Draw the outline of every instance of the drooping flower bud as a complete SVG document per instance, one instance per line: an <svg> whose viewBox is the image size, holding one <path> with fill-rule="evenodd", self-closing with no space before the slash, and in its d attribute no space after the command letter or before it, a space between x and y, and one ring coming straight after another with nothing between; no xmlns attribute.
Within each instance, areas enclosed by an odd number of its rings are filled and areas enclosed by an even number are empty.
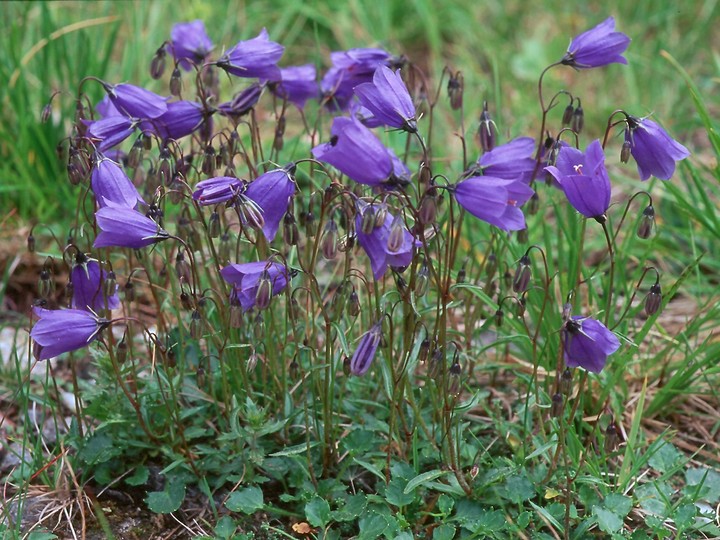
<svg viewBox="0 0 720 540"><path fill-rule="evenodd" d="M111 270L104 274L103 287L103 295L108 298L111 297L117 293L117 282L115 272Z"/></svg>
<svg viewBox="0 0 720 540"><path fill-rule="evenodd" d="M220 237L220 245L218 254L221 262L226 262L230 260L232 246L229 233L223 233Z"/></svg>
<svg viewBox="0 0 720 540"><path fill-rule="evenodd" d="M216 151L212 145L207 145L204 151L202 165L201 169L204 174L211 175L216 167Z"/></svg>
<svg viewBox="0 0 720 540"><path fill-rule="evenodd" d="M334 220L329 220L325 227L321 247L324 258L328 260L333 260L337 256L338 248L338 230Z"/></svg>
<svg viewBox="0 0 720 540"><path fill-rule="evenodd" d="M647 315L650 316L654 315L660 308L662 303L662 291L659 282L652 285L646 299L644 308Z"/></svg>
<svg viewBox="0 0 720 540"><path fill-rule="evenodd" d="M573 117L574 109L572 102L564 109L564 110L562 118L562 125L565 126L569 126L571 122Z"/></svg>
<svg viewBox="0 0 720 540"><path fill-rule="evenodd" d="M462 367L456 360L450 367L448 371L450 378L448 389L450 394L455 396L459 395L461 388L461 383Z"/></svg>
<svg viewBox="0 0 720 540"><path fill-rule="evenodd" d="M360 342L351 359L350 363L351 373L357 376L361 376L368 371L381 341L382 335L382 323L378 322L361 338Z"/></svg>
<svg viewBox="0 0 720 540"><path fill-rule="evenodd" d="M142 161L142 155L144 151L144 144L143 139L145 138L143 134L140 134L133 144L127 158L127 167L134 169L138 167Z"/></svg>
<svg viewBox="0 0 720 540"><path fill-rule="evenodd" d="M368 205L364 210L362 214L361 225L361 230L363 234L370 235L377 226L376 213L377 215L376 207L373 205Z"/></svg>
<svg viewBox="0 0 720 540"><path fill-rule="evenodd" d="M192 270L182 251L177 251L175 269L178 279L187 283L190 283L192 279Z"/></svg>
<svg viewBox="0 0 720 540"><path fill-rule="evenodd" d="M528 203L527 210L528 215L534 215L538 213L540 204L539 197L536 191L531 197Z"/></svg>
<svg viewBox="0 0 720 540"><path fill-rule="evenodd" d="M606 429L605 433L604 448L605 452L609 453L613 452L616 448L618 444L619 440L619 436L617 427L615 423L611 422Z"/></svg>
<svg viewBox="0 0 720 540"><path fill-rule="evenodd" d="M166 60L166 51L164 45L156 50L150 65L150 74L153 79L158 80L163 76L165 68Z"/></svg>
<svg viewBox="0 0 720 540"><path fill-rule="evenodd" d="M273 148L276 152L280 152L284 145L284 136L286 124L285 116L282 116L278 119L275 131L273 142Z"/></svg>
<svg viewBox="0 0 720 540"><path fill-rule="evenodd" d="M638 237L642 239L646 239L651 236L655 221L655 213L653 205L648 205L644 210L642 216L638 225L637 232Z"/></svg>
<svg viewBox="0 0 720 540"><path fill-rule="evenodd" d="M451 74L447 85L447 90L452 110L457 110L461 108L463 100L464 80L462 73L459 71L454 74Z"/></svg>
<svg viewBox="0 0 720 540"><path fill-rule="evenodd" d="M351 358L345 355L343 359L343 374L346 376L350 376L352 372L351 369Z"/></svg>
<svg viewBox="0 0 720 540"><path fill-rule="evenodd" d="M483 109L480 118L480 122L478 130L478 136L483 152L488 152L494 148L496 143L496 129L495 124L490 115L487 102L484 102Z"/></svg>
<svg viewBox="0 0 720 540"><path fill-rule="evenodd" d="M515 293L524 293L528 288L531 277L531 262L527 254L525 254L520 258L512 283L512 288Z"/></svg>
<svg viewBox="0 0 720 540"><path fill-rule="evenodd" d="M202 320L200 312L198 310L194 310L191 315L190 330L190 335L192 339L197 340L202 337Z"/></svg>
<svg viewBox="0 0 720 540"><path fill-rule="evenodd" d="M131 278L128 278L125 285L124 290L125 301L131 302L134 301L136 296L135 293L135 288L134 283Z"/></svg>
<svg viewBox="0 0 720 540"><path fill-rule="evenodd" d="M354 288L350 294L348 300L348 314L353 317L359 316L360 311L360 306L359 297Z"/></svg>
<svg viewBox="0 0 720 540"><path fill-rule="evenodd" d="M264 310L269 306L273 293L273 287L269 272L263 271L258 280L255 298L255 306L260 310Z"/></svg>
<svg viewBox="0 0 720 540"><path fill-rule="evenodd" d="M169 88L170 94L176 97L180 96L182 92L182 76L180 70L176 67L172 72L169 84Z"/></svg>
<svg viewBox="0 0 720 540"><path fill-rule="evenodd" d="M390 253L396 253L401 249L405 241L405 231L404 221L401 215L397 214L393 219L387 239L387 248Z"/></svg>
<svg viewBox="0 0 720 540"><path fill-rule="evenodd" d="M121 340L118 344L116 348L116 359L119 365L124 364L127 358L128 347L125 334L124 333Z"/></svg>
<svg viewBox="0 0 720 540"><path fill-rule="evenodd" d="M437 188L431 187L426 192L421 199L418 211L418 216L419 220L422 225L429 225L435 222L437 215Z"/></svg>
<svg viewBox="0 0 720 540"><path fill-rule="evenodd" d="M429 270L425 261L424 261L421 266L415 278L415 287L414 292L417 297L421 297L426 294L429 286Z"/></svg>
<svg viewBox="0 0 720 540"><path fill-rule="evenodd" d="M27 240L27 249L29 253L34 253L35 251L36 243L34 235L32 233L28 235Z"/></svg>
<svg viewBox="0 0 720 540"><path fill-rule="evenodd" d="M518 298L516 310L516 314L518 318L523 318L526 310L526 299L524 295L519 298Z"/></svg>
<svg viewBox="0 0 720 540"><path fill-rule="evenodd" d="M624 141L621 150L620 159L622 163L627 163L631 155L632 148L631 133L629 128L624 131Z"/></svg>
<svg viewBox="0 0 720 540"><path fill-rule="evenodd" d="M257 351L253 350L248 359L246 364L246 368L247 372L253 372L256 367L258 362L259 356L256 352Z"/></svg>
<svg viewBox="0 0 720 540"><path fill-rule="evenodd" d="M498 309L497 309L494 316L495 320L495 323L497 327L502 327L502 326L504 319L504 311L500 308Z"/></svg>
<svg viewBox="0 0 720 540"><path fill-rule="evenodd" d="M310 238L313 238L316 234L316 228L315 217L311 210L304 214L304 223L306 231L306 235Z"/></svg>
<svg viewBox="0 0 720 540"><path fill-rule="evenodd" d="M567 396L571 395L572 391L572 372L570 368L566 368L563 372L560 378L559 385L559 389L561 393Z"/></svg>
<svg viewBox="0 0 720 540"><path fill-rule="evenodd" d="M48 299L54 290L54 280L52 280L50 272L47 268L43 267L40 272L38 284L38 292L40 297L44 299Z"/></svg>
<svg viewBox="0 0 720 540"><path fill-rule="evenodd" d="M47 123L52 113L52 107L51 103L47 103L43 108L41 112L41 123Z"/></svg>
<svg viewBox="0 0 720 540"><path fill-rule="evenodd" d="M572 130L579 134L582 132L584 125L584 111L578 99L578 105L575 109L572 116L571 126Z"/></svg>
<svg viewBox="0 0 720 540"><path fill-rule="evenodd" d="M210 216L208 226L208 235L212 238L219 238L221 231L221 222L219 213L215 210Z"/></svg>
<svg viewBox="0 0 720 540"><path fill-rule="evenodd" d="M552 397L551 411L550 412L551 416L555 418L562 416L564 407L564 399L563 395L559 393L555 393Z"/></svg>
<svg viewBox="0 0 720 540"><path fill-rule="evenodd" d="M242 325L242 320L243 310L237 295L231 294L230 297L230 308L229 323L230 327L235 328L240 328Z"/></svg>
<svg viewBox="0 0 720 540"><path fill-rule="evenodd" d="M487 257L485 263L485 273L487 281L491 281L498 267L496 255L494 253L490 253Z"/></svg>
<svg viewBox="0 0 720 540"><path fill-rule="evenodd" d="M517 231L517 238L518 242L522 244L526 244L528 242L529 238L529 232L527 228L527 227L524 228Z"/></svg>
<svg viewBox="0 0 720 540"><path fill-rule="evenodd" d="M288 245L297 245L299 241L299 232L294 215L291 211L287 211L283 219L283 236L284 242Z"/></svg>
<svg viewBox="0 0 720 540"><path fill-rule="evenodd" d="M180 297L181 305L185 310L189 310L193 308L191 297L186 290L183 289L180 294Z"/></svg>
<svg viewBox="0 0 720 540"><path fill-rule="evenodd" d="M426 336L421 343L418 354L418 361L421 363L425 363L428 359L430 347L430 339Z"/></svg>

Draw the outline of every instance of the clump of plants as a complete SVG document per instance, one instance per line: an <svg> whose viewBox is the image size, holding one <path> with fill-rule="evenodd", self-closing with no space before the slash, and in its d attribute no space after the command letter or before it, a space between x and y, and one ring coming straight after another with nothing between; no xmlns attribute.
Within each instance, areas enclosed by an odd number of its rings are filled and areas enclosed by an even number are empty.
<svg viewBox="0 0 720 540"><path fill-rule="evenodd" d="M637 472L625 450L624 404L615 392L627 360L637 353L664 303L660 273L646 244L655 232L653 196L638 182L631 194L614 190L608 165L627 164L643 182L652 177L669 181L688 151L651 118L620 109L610 112L602 138L585 140L584 98L567 89L549 88L543 77L552 70L588 71L625 60L629 40L610 18L572 39L565 55L539 73L537 132L504 139L488 102L481 111L466 111L463 73L446 68L435 82L408 58L375 47L332 52L329 67L320 77L314 64L281 67L284 48L265 31L218 54L201 21L177 24L152 59L149 74L167 84L169 97L129 83L86 78L77 87L73 125L61 148L78 195L66 237L49 250L30 334L35 360L68 359L78 405L68 442L80 483L143 490L148 508L159 513L177 512L188 495L205 501L218 537L283 530L332 538L448 538L473 536L580 537L595 530L618 535L633 505L628 495ZM64 290L54 290L50 273L60 261L70 276ZM77 371L89 363L95 384L78 381ZM105 95L98 104L86 97L89 87L101 87ZM467 116L480 116L473 136L466 136ZM30 244L49 241L36 226Z"/></svg>

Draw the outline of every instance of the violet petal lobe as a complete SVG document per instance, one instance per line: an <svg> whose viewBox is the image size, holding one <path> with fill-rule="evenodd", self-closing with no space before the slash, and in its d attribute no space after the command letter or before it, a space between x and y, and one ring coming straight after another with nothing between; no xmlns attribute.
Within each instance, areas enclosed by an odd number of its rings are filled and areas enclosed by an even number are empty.
<svg viewBox="0 0 720 540"><path fill-rule="evenodd" d="M95 195L96 201L100 208L107 206L109 201L116 204L130 208L137 208L138 203L146 204L132 182L118 164L111 160L99 155L93 168L91 175L91 186Z"/></svg>
<svg viewBox="0 0 720 540"><path fill-rule="evenodd" d="M535 150L535 141L529 137L519 137L507 143L500 145L485 153L478 159L477 164L481 168L483 175L510 180L519 180L529 185L536 163L533 157Z"/></svg>
<svg viewBox="0 0 720 540"><path fill-rule="evenodd" d="M129 137L133 133L137 123L132 119L121 115L109 117L94 121L86 120L82 121L88 126L87 136L96 143L96 147L101 153L119 144Z"/></svg>
<svg viewBox="0 0 720 540"><path fill-rule="evenodd" d="M575 316L563 327L564 351L565 362L568 367L582 367L590 372L598 373L603 369L607 361L607 357L615 352L621 346L618 338L604 324L594 319Z"/></svg>
<svg viewBox="0 0 720 540"><path fill-rule="evenodd" d="M97 247L124 247L138 249L169 238L168 233L160 227L156 222L131 208L121 207L111 203L95 212L96 221L101 230L92 246Z"/></svg>
<svg viewBox="0 0 720 540"><path fill-rule="evenodd" d="M284 46L270 40L267 31L263 28L259 35L252 39L238 42L232 49L227 52L218 60L217 65L228 73L239 77L250 78L259 78L271 80L279 80L281 76L277 63L283 55Z"/></svg>
<svg viewBox="0 0 720 540"><path fill-rule="evenodd" d="M476 217L506 231L519 230L526 228L525 219L519 207L532 197L534 191L521 181L517 180L510 180L485 176L478 176L465 179L457 184L453 190L455 198L459 205Z"/></svg>
<svg viewBox="0 0 720 540"><path fill-rule="evenodd" d="M177 140L189 135L200 128L205 118L205 112L201 104L196 102L182 100L168 103L166 112L160 116L150 120L146 120L141 123L141 128L144 133L151 133L164 140L172 139Z"/></svg>
<svg viewBox="0 0 720 540"><path fill-rule="evenodd" d="M196 20L191 22L175 24L171 31L171 42L168 48L173 56L179 63L182 68L186 70L191 70L193 64L198 65L202 64L213 48L213 44L207 34L203 20Z"/></svg>
<svg viewBox="0 0 720 540"><path fill-rule="evenodd" d="M626 64L627 60L622 55L631 42L630 38L621 32L615 32L615 22L612 16L591 29L573 38L561 63L580 69L599 67L614 63Z"/></svg>
<svg viewBox="0 0 720 540"><path fill-rule="evenodd" d="M244 192L245 188L245 183L241 180L235 177L216 177L198 182L193 193L193 199L197 201L201 206L206 206L218 204L228 201L238 194Z"/></svg>
<svg viewBox="0 0 720 540"><path fill-rule="evenodd" d="M220 272L224 280L234 286L234 293L239 300L244 311L248 311L255 306L258 285L258 281L265 272L272 283L272 297L283 291L289 281L289 274L287 268L282 264L271 261L261 261L252 263L232 264L224 267Z"/></svg>
<svg viewBox="0 0 720 540"><path fill-rule="evenodd" d="M252 200L261 208L264 221L262 229L267 241L271 243L277 232L280 223L288 209L290 198L295 194L295 184L287 170L283 169L277 169L264 174L248 184L245 195Z"/></svg>
<svg viewBox="0 0 720 540"><path fill-rule="evenodd" d="M104 87L113 105L122 113L132 118L145 119L156 118L167 112L167 107L166 98L160 96L144 88L128 84L124 84L110 85L105 82Z"/></svg>
<svg viewBox="0 0 720 540"><path fill-rule="evenodd" d="M630 147L631 154L636 161L641 180L646 181L651 175L663 180L669 180L675 172L676 162L687 158L690 154L686 147L674 140L663 128L653 121L646 118L642 119L630 116L628 119Z"/></svg>
<svg viewBox="0 0 720 540"><path fill-rule="evenodd" d="M364 375L369 369L375 356L381 341L382 335L382 327L381 322L378 322L367 332L362 336L361 340L352 357L350 363L350 369L352 374L358 376Z"/></svg>
<svg viewBox="0 0 720 540"><path fill-rule="evenodd" d="M39 308L34 308L34 313L39 318L31 331L30 336L40 348L36 356L37 360L46 360L67 352L73 351L84 347L97 338L99 334L109 323L104 319L100 319L94 314L88 311L72 309L50 310Z"/></svg>
<svg viewBox="0 0 720 540"><path fill-rule="evenodd" d="M372 83L365 83L355 87L354 91L359 99L361 104L373 113L375 119L382 121L385 125L412 132L417 131L415 107L406 86L401 77L399 71L394 72L384 65L377 68L374 74Z"/></svg>
<svg viewBox="0 0 720 540"><path fill-rule="evenodd" d="M88 259L82 254L81 262L74 265L71 274L71 280L73 288L72 308L77 309L98 312L106 308L111 310L116 309L121 305L116 291L106 299L103 290L103 283L105 279L105 273L96 259Z"/></svg>
<svg viewBox="0 0 720 540"><path fill-rule="evenodd" d="M268 85L272 93L281 99L285 99L302 109L308 99L313 99L319 97L319 88L317 80L317 75L315 66L311 64L287 67L280 69L280 81L271 81Z"/></svg>

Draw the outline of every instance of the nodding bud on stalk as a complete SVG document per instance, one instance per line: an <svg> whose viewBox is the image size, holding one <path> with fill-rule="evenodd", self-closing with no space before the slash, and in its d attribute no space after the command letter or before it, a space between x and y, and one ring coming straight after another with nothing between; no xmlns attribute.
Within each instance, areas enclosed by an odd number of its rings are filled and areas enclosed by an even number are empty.
<svg viewBox="0 0 720 540"><path fill-rule="evenodd" d="M128 278L125 285L124 290L124 294L126 301L130 302L134 301L136 296L135 293L135 288L134 283L131 278Z"/></svg>
<svg viewBox="0 0 720 540"><path fill-rule="evenodd" d="M38 292L40 297L47 300L54 290L54 282L51 278L50 272L44 267L40 272L38 284Z"/></svg>
<svg viewBox="0 0 720 540"><path fill-rule="evenodd" d="M426 262L423 262L415 278L415 285L414 292L417 297L421 297L425 295L428 289L429 285L429 271Z"/></svg>
<svg viewBox="0 0 720 540"><path fill-rule="evenodd" d="M277 125L275 131L273 143L273 149L277 152L282 151L284 144L284 136L286 124L286 120L284 116L282 116L277 120Z"/></svg>
<svg viewBox="0 0 720 540"><path fill-rule="evenodd" d="M259 277L258 282L255 300L255 306L260 310L264 310L269 306L273 291L273 288L269 273L265 270Z"/></svg>
<svg viewBox="0 0 720 540"><path fill-rule="evenodd" d="M283 236L284 242L288 245L297 245L299 240L299 232L294 215L290 212L286 212L283 221L284 228L283 229Z"/></svg>
<svg viewBox="0 0 720 540"><path fill-rule="evenodd" d="M306 231L306 235L311 238L316 235L316 229L315 216L311 211L307 211L304 216L304 223Z"/></svg>
<svg viewBox="0 0 720 540"><path fill-rule="evenodd" d="M420 348L418 354L418 362L425 363L428 359L430 347L430 339L426 336L421 343Z"/></svg>
<svg viewBox="0 0 720 540"><path fill-rule="evenodd" d="M652 316L660 309L662 302L662 291L659 282L652 285L646 299L644 309L645 307L645 312L648 316Z"/></svg>
<svg viewBox="0 0 720 540"><path fill-rule="evenodd" d="M605 434L604 449L606 453L610 453L614 451L618 444L619 440L619 436L617 427L615 423L611 422L606 429Z"/></svg>
<svg viewBox="0 0 720 540"><path fill-rule="evenodd" d="M103 293L105 297L110 297L117 293L117 282L115 272L111 270L104 275L103 288Z"/></svg>
<svg viewBox="0 0 720 540"><path fill-rule="evenodd" d="M404 222L402 216L398 213L394 218L391 224L387 240L387 248L390 253L397 253L402 247L405 240L405 231Z"/></svg>
<svg viewBox="0 0 720 540"><path fill-rule="evenodd" d="M189 310L193 307L190 295L184 290L181 291L180 296L181 305L185 310Z"/></svg>
<svg viewBox="0 0 720 540"><path fill-rule="evenodd" d="M376 214L377 215L376 207L373 205L368 205L364 210L361 217L361 231L363 234L370 235L377 226Z"/></svg>
<svg viewBox="0 0 720 540"><path fill-rule="evenodd" d="M495 125L488 110L487 102L484 101L483 110L480 116L480 122L478 130L478 136L483 152L488 152L495 147L496 141Z"/></svg>
<svg viewBox="0 0 720 540"><path fill-rule="evenodd" d="M528 288L531 277L531 262L527 254L525 254L520 258L512 283L512 288L515 293L524 293Z"/></svg>
<svg viewBox="0 0 720 540"><path fill-rule="evenodd" d="M450 381L448 389L451 394L456 396L460 393L461 387L461 381L462 367L456 360L449 368Z"/></svg>
<svg viewBox="0 0 720 540"><path fill-rule="evenodd" d="M584 125L584 111L581 105L579 103L573 112L571 126L572 130L577 133L581 133L583 129Z"/></svg>
<svg viewBox="0 0 720 540"><path fill-rule="evenodd" d="M200 312L198 310L194 310L191 315L190 330L190 334L191 338L197 340L202 337L202 321Z"/></svg>
<svg viewBox="0 0 720 540"><path fill-rule="evenodd" d="M151 62L150 67L150 74L153 79L158 80L163 76L165 68L166 60L166 52L164 44L162 47L158 48Z"/></svg>
<svg viewBox="0 0 720 540"><path fill-rule="evenodd" d="M124 364L127 358L127 354L128 348L126 340L126 334L124 334L121 340L118 344L116 348L116 359L119 364Z"/></svg>
<svg viewBox="0 0 720 540"><path fill-rule="evenodd" d="M571 101L564 110L562 118L562 126L566 126L570 125L571 122L573 117L574 111L575 110Z"/></svg>
<svg viewBox="0 0 720 540"><path fill-rule="evenodd" d="M524 295L517 299L517 306L516 311L517 317L521 318L525 316L524 315L526 310L526 299Z"/></svg>
<svg viewBox="0 0 720 540"><path fill-rule="evenodd" d="M569 320L571 316L573 308L572 304L570 302L566 302L563 306L562 315L562 320L565 321Z"/></svg>
<svg viewBox="0 0 720 540"><path fill-rule="evenodd" d="M529 232L527 228L524 228L517 231L517 238L518 242L522 244L526 244L528 242L529 238Z"/></svg>
<svg viewBox="0 0 720 540"><path fill-rule="evenodd" d="M343 374L346 376L350 376L352 371L351 370L351 358L345 355L343 359Z"/></svg>
<svg viewBox="0 0 720 540"><path fill-rule="evenodd" d="M435 222L437 215L437 189L431 186L425 193L421 199L418 211L418 217L421 224L426 225L432 224Z"/></svg>
<svg viewBox="0 0 720 540"><path fill-rule="evenodd" d="M361 338L360 342L351 359L350 364L350 370L353 375L360 376L364 374L368 371L377 351L382 339L382 323L378 322Z"/></svg>
<svg viewBox="0 0 720 540"><path fill-rule="evenodd" d="M218 254L221 262L227 262L230 258L232 247L230 235L226 232L220 236L220 245Z"/></svg>
<svg viewBox="0 0 720 540"><path fill-rule="evenodd" d="M349 296L348 301L348 312L350 316L355 317L360 314L360 306L359 297L354 288Z"/></svg>
<svg viewBox="0 0 720 540"><path fill-rule="evenodd" d="M84 151L71 146L69 151L67 167L67 171L69 180L72 185L78 185L86 179L90 171L89 166L89 162Z"/></svg>
<svg viewBox="0 0 720 540"><path fill-rule="evenodd" d="M631 155L632 146L630 130L626 128L624 135L624 141L621 150L620 159L622 163L627 163Z"/></svg>
<svg viewBox="0 0 720 540"><path fill-rule="evenodd" d="M134 169L138 167L142 160L142 155L144 151L144 143L143 139L145 138L143 134L140 134L133 144L133 145L128 155L127 162L127 166Z"/></svg>
<svg viewBox="0 0 720 540"><path fill-rule="evenodd" d="M501 327L504 321L504 313L502 309L500 308L499 307L496 311L494 316L496 325L497 327Z"/></svg>
<svg viewBox="0 0 720 540"><path fill-rule="evenodd" d="M159 181L166 186L170 185L172 180L173 164L171 158L172 157L169 150L166 146L163 146L160 151L159 155L159 159L157 167L157 173Z"/></svg>
<svg viewBox="0 0 720 540"><path fill-rule="evenodd" d="M182 91L182 78L180 69L176 67L173 71L170 80L169 84L169 88L170 94L176 97L180 96Z"/></svg>
<svg viewBox="0 0 720 540"><path fill-rule="evenodd" d="M253 349L253 351L247 360L246 369L249 373L250 372L254 370L257 365L259 356Z"/></svg>
<svg viewBox="0 0 720 540"><path fill-rule="evenodd" d="M462 73L459 71L454 74L451 74L447 85L447 90L452 110L457 110L461 108L463 100L464 80Z"/></svg>
<svg viewBox="0 0 720 540"><path fill-rule="evenodd" d="M176 256L176 260L175 269L178 279L187 283L191 282L192 274L191 268L189 264L185 259L184 253L181 251L179 251Z"/></svg>
<svg viewBox="0 0 720 540"><path fill-rule="evenodd" d="M236 295L230 294L230 310L229 323L232 328L240 328L242 325L242 319L243 311L242 306L239 299Z"/></svg>
<svg viewBox="0 0 720 540"><path fill-rule="evenodd" d="M562 416L564 407L564 399L563 395L559 393L555 393L552 397L551 411L550 412L551 416L555 418Z"/></svg>
<svg viewBox="0 0 720 540"><path fill-rule="evenodd" d="M335 221L331 219L325 226L322 241L321 247L324 258L328 260L333 260L337 256L338 248L338 230Z"/></svg>
<svg viewBox="0 0 720 540"><path fill-rule="evenodd" d="M540 205L539 197L537 192L534 192L530 199L528 203L527 210L528 215L534 215L538 213Z"/></svg>
<svg viewBox="0 0 720 540"><path fill-rule="evenodd" d="M51 103L47 103L43 108L41 112L41 123L47 123L52 113L52 107Z"/></svg>
<svg viewBox="0 0 720 540"><path fill-rule="evenodd" d="M655 218L655 213L654 208L651 204L644 209L643 214L638 225L637 234L641 239L646 239L650 237L654 226Z"/></svg>
<svg viewBox="0 0 720 540"><path fill-rule="evenodd" d="M216 151L212 145L207 145L204 151L202 165L201 169L204 174L211 175L215 169L217 164L216 159Z"/></svg>
<svg viewBox="0 0 720 540"><path fill-rule="evenodd" d="M562 394L566 395L570 395L572 392L572 372L570 368L566 368L563 372L560 378L559 385L559 389Z"/></svg>
<svg viewBox="0 0 720 540"><path fill-rule="evenodd" d="M32 233L28 235L27 240L27 248L28 252L33 253L35 252L36 243L34 235Z"/></svg>
<svg viewBox="0 0 720 540"><path fill-rule="evenodd" d="M496 255L494 253L490 253L487 257L485 263L485 274L488 281L492 280L497 269L498 268Z"/></svg>
<svg viewBox="0 0 720 540"><path fill-rule="evenodd" d="M215 211L210 215L208 226L208 233L209 237L214 238L219 238L221 231L221 224L219 212Z"/></svg>

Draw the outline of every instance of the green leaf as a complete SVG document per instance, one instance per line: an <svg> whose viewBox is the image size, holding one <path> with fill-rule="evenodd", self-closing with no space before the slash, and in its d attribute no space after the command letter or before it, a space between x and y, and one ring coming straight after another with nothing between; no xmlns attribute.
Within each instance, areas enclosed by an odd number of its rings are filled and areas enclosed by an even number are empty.
<svg viewBox="0 0 720 540"><path fill-rule="evenodd" d="M27 536L27 540L53 540L59 538L55 534L46 532L33 531Z"/></svg>
<svg viewBox="0 0 720 540"><path fill-rule="evenodd" d="M185 497L185 486L184 482L173 478L167 484L163 491L149 492L145 500L148 507L152 512L165 514L177 511L180 507Z"/></svg>
<svg viewBox="0 0 720 540"><path fill-rule="evenodd" d="M235 492L231 493L226 500L225 505L230 511L241 512L247 514L251 514L258 510L262 509L264 505L263 491L258 487L252 486Z"/></svg>
<svg viewBox="0 0 720 540"><path fill-rule="evenodd" d="M308 444L307 443L303 443L293 446L287 447L281 451L269 454L270 457L282 457L308 453L309 449L311 449L321 443L316 441Z"/></svg>
<svg viewBox="0 0 720 540"><path fill-rule="evenodd" d="M456 501L451 497L443 493L438 499L438 510L445 515L449 515L453 508Z"/></svg>
<svg viewBox="0 0 720 540"><path fill-rule="evenodd" d="M359 531L358 540L377 540L385 531L389 527L389 523L385 516L374 513L369 513L361 518L359 521Z"/></svg>
<svg viewBox="0 0 720 540"><path fill-rule="evenodd" d="M214 529L215 535L223 539L228 539L236 531L237 525L233 519L229 516L223 516L218 520L217 524Z"/></svg>
<svg viewBox="0 0 720 540"><path fill-rule="evenodd" d="M355 521L363 512L367 505L367 497L363 494L349 495L345 501L345 505L332 513L332 519L336 521Z"/></svg>
<svg viewBox="0 0 720 540"><path fill-rule="evenodd" d="M442 524L433 530L433 540L452 540L455 536L456 532L456 528L449 524Z"/></svg>
<svg viewBox="0 0 720 540"><path fill-rule="evenodd" d="M408 481L400 477L394 477L387 486L385 492L386 500L392 505L400 507L406 506L412 503L416 498L416 494L412 491L409 492L405 489Z"/></svg>
<svg viewBox="0 0 720 540"><path fill-rule="evenodd" d="M596 516L600 529L607 533L615 533L621 529L625 518L629 513L632 508L632 502L629 497L618 494L609 494L604 500L602 505L593 506L593 514Z"/></svg>
<svg viewBox="0 0 720 540"><path fill-rule="evenodd" d="M659 447L649 460L649 465L656 470L662 473L664 473L672 469L682 461L683 456L670 442L666 442Z"/></svg>
<svg viewBox="0 0 720 540"><path fill-rule="evenodd" d="M720 501L720 473L713 470L701 468L694 468L686 471L686 478L687 486L684 491L689 495L697 499L703 499L713 504Z"/></svg>
<svg viewBox="0 0 720 540"><path fill-rule="evenodd" d="M137 486L142 485L146 483L149 477L149 470L146 466L142 465L136 468L132 475L125 478L125 483L131 486Z"/></svg>
<svg viewBox="0 0 720 540"><path fill-rule="evenodd" d="M315 496L311 501L306 504L305 509L306 518L310 524L316 527L325 528L330 521L330 505L325 499Z"/></svg>
<svg viewBox="0 0 720 540"><path fill-rule="evenodd" d="M504 485L504 490L500 490L500 495L504 498L518 504L533 497L535 494L534 484L524 475L516 475L514 476L508 477Z"/></svg>
<svg viewBox="0 0 720 540"><path fill-rule="evenodd" d="M442 476L450 473L450 471L444 470L437 469L420 474L409 481L403 490L406 495L418 487L438 478Z"/></svg>

